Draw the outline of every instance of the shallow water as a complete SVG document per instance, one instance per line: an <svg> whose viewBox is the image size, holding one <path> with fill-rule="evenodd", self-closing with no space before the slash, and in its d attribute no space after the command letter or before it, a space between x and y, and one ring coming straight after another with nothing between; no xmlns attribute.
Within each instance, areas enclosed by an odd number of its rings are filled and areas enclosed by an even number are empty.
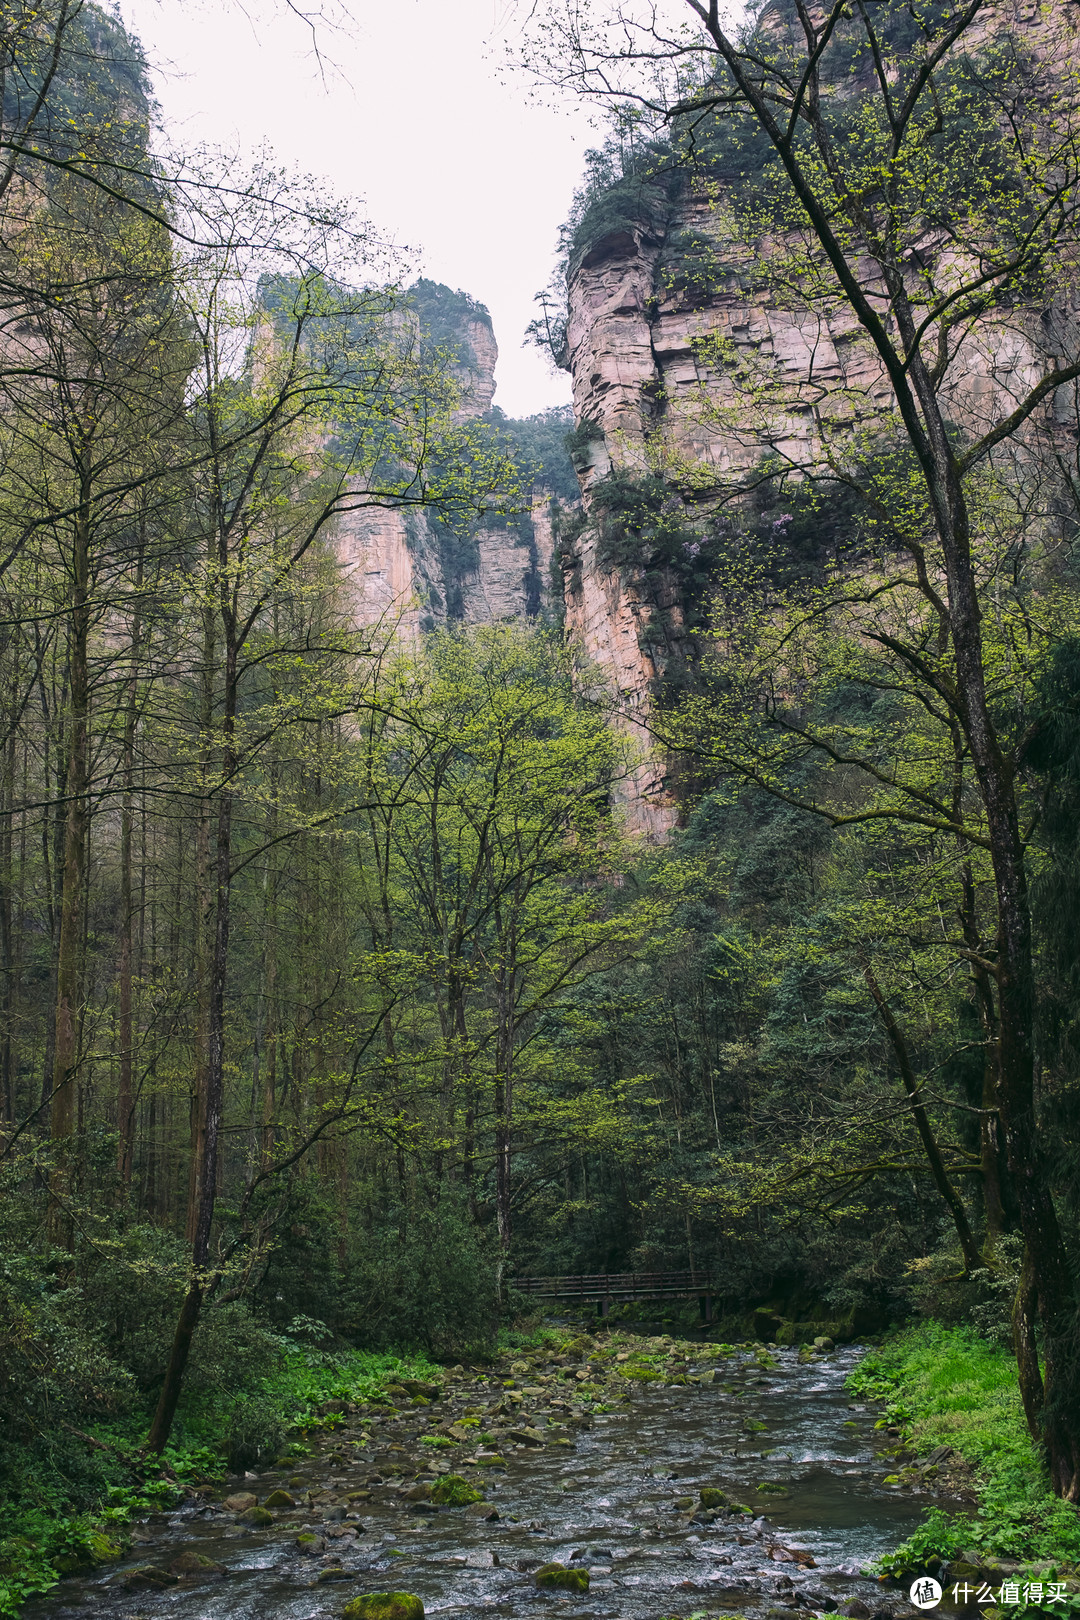
<svg viewBox="0 0 1080 1620"><path fill-rule="evenodd" d="M601 1416L568 1447L505 1451L507 1469L484 1474L483 1487L502 1515L494 1522L478 1521L462 1509L422 1510L402 1500L400 1483L371 1484L373 1499L358 1506L359 1519L326 1522L332 1502L279 1511L271 1528L250 1531L221 1507L190 1503L133 1527L138 1544L121 1564L68 1580L25 1612L36 1620L332 1620L358 1592L393 1589L418 1593L429 1615L512 1617L554 1615L570 1620L643 1620L721 1608L761 1617L787 1609L820 1612L858 1595L874 1612L915 1613L858 1574L865 1562L906 1536L928 1503L881 1482L895 1464L875 1457L875 1408L852 1403L843 1383L860 1352L851 1347L801 1367L794 1351L777 1350L775 1370L763 1371L751 1356L718 1357L702 1344L696 1367L717 1369L713 1386L636 1385L632 1401ZM328 1457L343 1435L326 1439L324 1452L298 1465L312 1486L345 1496L395 1466L397 1444L408 1485L407 1448L419 1425L416 1413L379 1423L379 1442L343 1466ZM126 1591L122 1583L136 1566L163 1566L190 1548L226 1565L226 1575L156 1590ZM712 1484L759 1511L752 1529L744 1518L692 1524L674 1502ZM529 1571L555 1559L591 1568L591 1590L581 1596L537 1590ZM263 1497L290 1477L288 1469L234 1482ZM456 1389L479 1405L501 1391L495 1378L479 1378ZM326 1537L314 1556L300 1551L295 1539L302 1530ZM792 1548L810 1553L816 1567L806 1568L784 1556ZM320 1568L340 1564L345 1577L317 1584ZM455 1455L452 1467L472 1476L468 1463ZM762 1494L761 1484L782 1486L783 1494Z"/></svg>

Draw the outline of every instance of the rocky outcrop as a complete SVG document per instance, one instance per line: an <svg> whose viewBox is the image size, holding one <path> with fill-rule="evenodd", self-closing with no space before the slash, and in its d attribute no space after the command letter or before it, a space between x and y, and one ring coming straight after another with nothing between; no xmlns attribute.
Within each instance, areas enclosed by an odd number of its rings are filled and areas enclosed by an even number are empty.
<svg viewBox="0 0 1080 1620"><path fill-rule="evenodd" d="M760 464L766 449L799 464L815 459L825 435L841 433L857 414L862 424L892 407L893 396L877 353L841 300L831 305L791 295L791 283L767 274L768 261L786 250L782 239L745 245L726 238L715 191L687 176L681 187L654 188L619 221L571 254L564 361L572 376L577 446L574 458L586 506L612 470L636 476L658 469L693 467L697 487L688 520L710 513L709 487L729 490ZM566 627L619 697L630 728L640 735L665 675L664 657L685 626L678 592L626 562L605 560L594 527L584 527L562 557ZM1059 357L1079 349L1080 296L1065 285L1036 307L1006 308L968 328L950 366L943 397L947 415L978 436L1006 416ZM1053 9L1027 0L1001 0L972 40L980 44L990 28L1016 27L1026 46L1076 64L1076 29L1063 31ZM631 787L631 821L645 833L660 834L675 814L661 760L642 764ZM1049 396L1031 431L1075 436L1077 396L1071 386ZM943 232L927 232L917 251L944 282L954 250ZM755 399L732 380L739 374L763 380ZM777 23L766 10L761 26Z"/></svg>
<svg viewBox="0 0 1080 1620"><path fill-rule="evenodd" d="M333 540L355 623L407 642L428 630L449 622L472 624L537 616L550 601L552 540L549 492L538 487L531 517L521 516L510 522L477 524L464 544L449 546L437 523L422 510L359 507L339 518ZM498 346L486 311L465 295L433 283L420 282L415 300L422 338L452 358L451 369L462 392L457 417L470 421L487 415L493 403Z"/></svg>

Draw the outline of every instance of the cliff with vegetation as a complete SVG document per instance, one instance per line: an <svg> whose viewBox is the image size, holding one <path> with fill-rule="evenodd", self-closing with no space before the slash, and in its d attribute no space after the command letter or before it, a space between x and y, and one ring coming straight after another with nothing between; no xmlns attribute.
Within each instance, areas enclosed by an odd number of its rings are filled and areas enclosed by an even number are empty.
<svg viewBox="0 0 1080 1620"><path fill-rule="evenodd" d="M359 623L379 626L413 641L421 632L449 624L481 624L538 617L552 605L553 509L577 502L577 488L563 440L572 423L569 410L556 409L521 421L508 418L493 405L498 348L488 310L465 293L422 279L409 292L422 351L449 362L449 373L460 391L459 418L489 421L502 443L516 452L531 492L529 509L504 516L493 513L449 525L430 508L369 508L341 517L336 528L336 549Z"/></svg>
<svg viewBox="0 0 1080 1620"><path fill-rule="evenodd" d="M692 684L713 590L733 549L755 542L784 553L781 566L802 575L855 542L857 525L841 482L821 481L822 468L843 472L878 449L893 428L894 395L880 358L845 300L837 300L800 260L802 231L771 211L770 153L723 122L695 117L690 134L675 119L670 137L635 144L621 135L590 156L590 170L563 232L562 316L545 327L555 358L572 377L575 427L570 443L585 506L563 529L559 553L566 628L619 693L625 713L640 722ZM961 437L977 437L1008 417L1044 373L1075 348L1080 295L1067 272L1048 285L1016 289L946 331L941 398ZM1063 71L1075 60L1076 24L1063 31L1051 9L1011 0L978 20L968 48L1053 61ZM929 217L910 271L940 288L970 269L946 228ZM1028 445L1040 437L1069 459L1077 421L1074 389L1052 392L1026 430ZM662 762L640 770L633 818L647 830L661 830L674 819L674 795ZM874 64L865 52L829 90L854 110L874 94ZM780 47L792 25L791 7L780 0L762 10L757 25L766 48Z"/></svg>

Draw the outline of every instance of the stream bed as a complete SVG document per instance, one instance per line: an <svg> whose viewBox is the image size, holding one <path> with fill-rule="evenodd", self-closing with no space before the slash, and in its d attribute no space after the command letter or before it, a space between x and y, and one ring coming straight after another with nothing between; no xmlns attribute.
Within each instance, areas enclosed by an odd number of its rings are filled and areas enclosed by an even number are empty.
<svg viewBox="0 0 1080 1620"><path fill-rule="evenodd" d="M25 1611L29 1620L335 1620L349 1599L364 1592L395 1590L417 1593L429 1616L649 1620L709 1610L776 1620L849 1606L880 1619L915 1615L904 1593L860 1576L864 1564L908 1535L931 1499L883 1482L897 1464L878 1452L877 1409L853 1400L844 1383L860 1352L848 1346L806 1363L794 1350L720 1355L708 1343L669 1348L661 1348L686 1381L629 1382L609 1343L601 1361L531 1360L493 1369L456 1369L431 1403L396 1398L398 1410L345 1409L339 1429L310 1436L311 1455L282 1467L234 1478L215 1501L196 1498L133 1525L131 1554L120 1563L69 1579ZM486 1500L463 1507L434 1507L424 1488L448 1472L462 1475ZM532 1572L551 1560L591 1572L586 1593L540 1590ZM236 1493L246 1491L263 1503L276 1490L288 1492L293 1504L268 1509L262 1526L246 1523ZM701 1490L721 1491L755 1515L701 1510Z"/></svg>

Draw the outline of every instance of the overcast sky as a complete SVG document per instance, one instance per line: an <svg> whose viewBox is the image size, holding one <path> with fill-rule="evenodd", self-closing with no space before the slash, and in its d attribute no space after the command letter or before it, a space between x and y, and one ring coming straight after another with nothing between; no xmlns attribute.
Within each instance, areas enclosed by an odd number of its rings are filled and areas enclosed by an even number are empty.
<svg viewBox="0 0 1080 1620"><path fill-rule="evenodd" d="M318 35L329 62L323 79L305 26L284 0L121 0L120 13L148 50L163 115L175 134L192 141L250 149L267 140L283 160L329 180L334 191L363 196L374 224L419 251L421 273L472 293L490 308L500 349L495 403L514 417L570 400L569 377L554 374L536 349L521 349L524 328L535 312L532 296L549 280L555 237L583 168L584 152L600 138L580 107L531 104L526 83L501 74L501 42L514 22L507 0L348 0L353 26Z"/></svg>

